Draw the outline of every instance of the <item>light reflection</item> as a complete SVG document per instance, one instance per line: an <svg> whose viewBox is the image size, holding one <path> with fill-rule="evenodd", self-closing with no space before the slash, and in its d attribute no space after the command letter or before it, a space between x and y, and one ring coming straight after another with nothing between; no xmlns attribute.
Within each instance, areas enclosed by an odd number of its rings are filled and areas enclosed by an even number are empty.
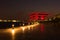
<svg viewBox="0 0 60 40"><path fill-rule="evenodd" d="M42 23L40 29L41 27L41 32L44 32L44 28L45 29L43 24Z"/></svg>
<svg viewBox="0 0 60 40"><path fill-rule="evenodd" d="M40 24L38 23L36 23L32 25L22 26L14 28L14 23L12 26L13 28L10 28L3 31L3 32L7 32L12 34L12 40L16 39L13 37L15 37L15 33L17 33L23 31L23 34L27 29L29 31L35 27L38 27L36 26Z"/></svg>
<svg viewBox="0 0 60 40"><path fill-rule="evenodd" d="M25 30L28 28L30 31L30 28L38 27L36 26L40 24L38 23L36 24L24 26L22 26L14 28L4 29L6 30L2 29L3 30L5 30L2 32L8 32L16 34L14 33L19 32L22 30L24 31ZM11 26L14 27L14 24Z"/></svg>
<svg viewBox="0 0 60 40"><path fill-rule="evenodd" d="M14 35L15 33L13 28L12 31L12 40L16 39L14 38L15 36Z"/></svg>
<svg viewBox="0 0 60 40"><path fill-rule="evenodd" d="M10 33L11 33L12 39L13 40L15 39L15 29L9 28L10 29L6 29L5 32Z"/></svg>
<svg viewBox="0 0 60 40"><path fill-rule="evenodd" d="M21 28L24 34L26 27L21 27Z"/></svg>
<svg viewBox="0 0 60 40"><path fill-rule="evenodd" d="M12 33L14 36L14 29L12 29Z"/></svg>
<svg viewBox="0 0 60 40"><path fill-rule="evenodd" d="M30 30L30 26L27 26L28 30Z"/></svg>
<svg viewBox="0 0 60 40"><path fill-rule="evenodd" d="M26 27L21 27L24 32L25 28Z"/></svg>
<svg viewBox="0 0 60 40"><path fill-rule="evenodd" d="M25 25L23 22L23 27Z"/></svg>

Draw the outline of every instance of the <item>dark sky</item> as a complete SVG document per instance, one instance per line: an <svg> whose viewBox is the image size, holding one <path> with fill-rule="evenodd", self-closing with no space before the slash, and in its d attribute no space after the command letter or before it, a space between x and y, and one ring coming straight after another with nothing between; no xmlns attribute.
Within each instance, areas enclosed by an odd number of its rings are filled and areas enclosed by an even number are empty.
<svg viewBox="0 0 60 40"><path fill-rule="evenodd" d="M60 9L60 0L1 0L0 3L0 19L26 19L27 18L29 13L32 12L36 11L41 12L48 12L49 15L54 15L58 13L59 13Z"/></svg>

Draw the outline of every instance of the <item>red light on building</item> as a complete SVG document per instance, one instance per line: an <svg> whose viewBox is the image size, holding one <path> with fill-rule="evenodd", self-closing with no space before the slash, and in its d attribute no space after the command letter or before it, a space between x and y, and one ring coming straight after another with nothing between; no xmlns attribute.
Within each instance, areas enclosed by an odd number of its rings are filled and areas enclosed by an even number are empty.
<svg viewBox="0 0 60 40"><path fill-rule="evenodd" d="M44 20L45 19L44 16L41 16L41 20Z"/></svg>
<svg viewBox="0 0 60 40"><path fill-rule="evenodd" d="M30 15L29 19L30 21L34 21L35 19L35 21L40 20L44 20L45 18L48 14L45 12L46 13L42 12L34 12L30 13L29 17Z"/></svg>

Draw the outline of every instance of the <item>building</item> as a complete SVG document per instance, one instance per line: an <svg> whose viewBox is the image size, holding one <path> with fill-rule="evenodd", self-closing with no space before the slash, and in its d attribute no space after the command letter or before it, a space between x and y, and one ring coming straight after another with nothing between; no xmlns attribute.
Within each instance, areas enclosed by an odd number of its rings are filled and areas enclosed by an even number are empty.
<svg viewBox="0 0 60 40"><path fill-rule="evenodd" d="M31 13L30 13L29 17L29 21L35 21L42 20L40 21L45 20L46 17L47 19L48 14L45 12L33 12Z"/></svg>

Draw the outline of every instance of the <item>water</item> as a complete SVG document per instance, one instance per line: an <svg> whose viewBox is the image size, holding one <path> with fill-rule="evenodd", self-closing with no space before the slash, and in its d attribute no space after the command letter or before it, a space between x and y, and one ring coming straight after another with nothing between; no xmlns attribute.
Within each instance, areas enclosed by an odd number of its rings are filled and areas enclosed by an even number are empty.
<svg viewBox="0 0 60 40"><path fill-rule="evenodd" d="M30 28L30 30L27 29L23 31L24 30L21 30L17 32L16 31L14 35L11 34L13 33L8 32L4 32L0 30L0 40L60 40L60 23L40 23L38 26ZM4 29L3 28L3 30L4 30Z"/></svg>

